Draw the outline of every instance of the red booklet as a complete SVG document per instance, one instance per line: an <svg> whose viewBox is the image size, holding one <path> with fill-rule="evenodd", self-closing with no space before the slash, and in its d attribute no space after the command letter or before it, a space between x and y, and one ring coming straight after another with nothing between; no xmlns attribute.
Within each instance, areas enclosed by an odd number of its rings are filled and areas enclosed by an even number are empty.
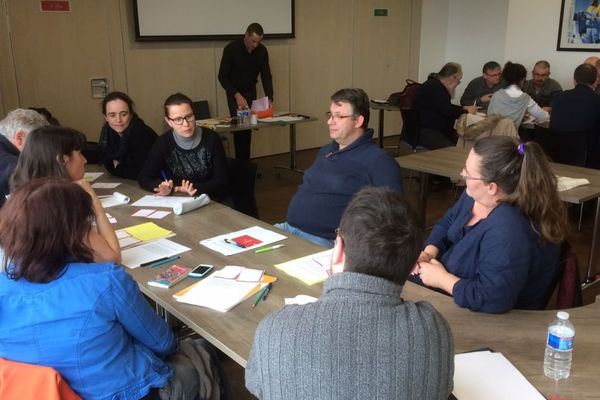
<svg viewBox="0 0 600 400"><path fill-rule="evenodd" d="M231 240L241 247L246 248L262 243L262 241L248 235L244 235L239 237L233 238Z"/></svg>

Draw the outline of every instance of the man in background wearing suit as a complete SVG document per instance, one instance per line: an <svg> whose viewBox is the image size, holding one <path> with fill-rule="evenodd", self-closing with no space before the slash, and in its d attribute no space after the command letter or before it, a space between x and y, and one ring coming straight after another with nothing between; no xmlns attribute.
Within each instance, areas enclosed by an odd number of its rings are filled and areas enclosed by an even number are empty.
<svg viewBox="0 0 600 400"><path fill-rule="evenodd" d="M256 85L259 73L265 94L269 99L270 106L272 107L273 95L273 87L267 48L261 43L264 33L262 26L257 23L252 23L248 27L243 38L232 41L224 49L220 65L218 76L219 81L226 92L230 116L237 116L237 110L251 106L252 101L257 98ZM236 158L246 160L250 159L251 139L251 130L233 132Z"/></svg>

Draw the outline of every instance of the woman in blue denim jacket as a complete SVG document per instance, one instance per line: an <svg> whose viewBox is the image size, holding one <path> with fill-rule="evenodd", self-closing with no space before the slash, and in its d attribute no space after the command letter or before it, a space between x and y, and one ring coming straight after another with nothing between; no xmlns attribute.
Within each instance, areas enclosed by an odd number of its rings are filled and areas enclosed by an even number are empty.
<svg viewBox="0 0 600 400"><path fill-rule="evenodd" d="M0 246L4 252L0 274L0 356L15 361L54 367L76 392L85 399L139 399L145 396L154 388L165 386L173 374L173 369L163 358L177 350L177 341L167 324L156 315L142 296L136 284L122 267L110 262L93 264L93 251L90 247L89 235L95 215L91 197L78 184L53 178L41 178L26 183L15 191L0 212Z"/></svg>

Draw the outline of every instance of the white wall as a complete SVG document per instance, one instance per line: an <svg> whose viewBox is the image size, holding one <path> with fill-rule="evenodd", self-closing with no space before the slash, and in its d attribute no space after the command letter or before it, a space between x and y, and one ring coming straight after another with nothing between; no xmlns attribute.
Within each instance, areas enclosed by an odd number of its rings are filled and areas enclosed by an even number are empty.
<svg viewBox="0 0 600 400"><path fill-rule="evenodd" d="M572 74L576 66L589 56L600 54L593 52L576 52L556 51L556 47L561 4L561 0L499 0L491 1L461 0L423 0L420 50L419 79L424 80L429 72L436 71L447 61L455 61L462 64L464 71L463 83L457 90L456 99L459 99L468 81L481 74L481 67L487 60L495 60L502 64L508 60L523 64L529 72L537 60L545 59L551 63L551 75L566 89L572 87Z"/></svg>

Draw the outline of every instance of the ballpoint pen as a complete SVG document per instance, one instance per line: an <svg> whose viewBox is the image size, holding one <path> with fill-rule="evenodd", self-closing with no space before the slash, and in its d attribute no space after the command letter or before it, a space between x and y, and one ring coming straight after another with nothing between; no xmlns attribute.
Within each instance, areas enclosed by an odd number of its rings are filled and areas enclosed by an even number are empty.
<svg viewBox="0 0 600 400"><path fill-rule="evenodd" d="M258 254L266 252L272 250L280 248L286 246L283 244L280 244L272 246L266 247L265 247L255 250L255 253Z"/></svg>
<svg viewBox="0 0 600 400"><path fill-rule="evenodd" d="M170 257L166 257L158 259L144 263L140 264L141 267L149 266L153 267L153 268L164 264L173 261L177 260L181 257L179 256L174 256Z"/></svg>
<svg viewBox="0 0 600 400"><path fill-rule="evenodd" d="M254 308L263 298L267 290L267 285L260 290L258 295L255 301L252 306Z"/></svg>
<svg viewBox="0 0 600 400"><path fill-rule="evenodd" d="M263 301L266 300L269 293L273 285L272 286L272 282L271 282L267 284L265 288L265 292L262 298Z"/></svg>

